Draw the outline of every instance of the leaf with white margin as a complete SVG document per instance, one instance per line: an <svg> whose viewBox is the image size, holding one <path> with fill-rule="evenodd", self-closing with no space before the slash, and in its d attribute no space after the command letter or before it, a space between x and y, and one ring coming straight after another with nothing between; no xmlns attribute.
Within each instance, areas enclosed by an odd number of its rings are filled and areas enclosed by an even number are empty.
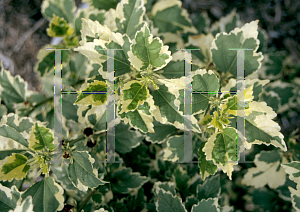
<svg viewBox="0 0 300 212"><path fill-rule="evenodd" d="M172 58L171 53L168 49L170 47L162 45L164 44L158 36L153 39L153 35L151 34L147 24L144 24L140 31L135 34L135 39L132 40L132 44L128 53L129 58L128 58L132 66L137 69L143 71L153 67L154 71L158 70L166 66L170 62Z"/></svg>
<svg viewBox="0 0 300 212"><path fill-rule="evenodd" d="M169 46L169 50L170 50L172 54L177 52L177 49L184 49L184 41L181 36L173 33L167 32L165 33L160 33L159 36L162 40L164 44Z"/></svg>
<svg viewBox="0 0 300 212"><path fill-rule="evenodd" d="M155 203L157 212L158 211L162 211L179 212L187 212L187 211L183 205L182 202L181 198L180 198L176 195L175 197L170 191L166 191L158 187L156 187L156 189L155 193L157 197L157 201Z"/></svg>
<svg viewBox="0 0 300 212"><path fill-rule="evenodd" d="M168 79L180 78L181 77L185 75L185 55L186 53L182 51L178 51L172 54L172 59L162 70L164 71L160 74L163 75L162 79L164 77ZM199 69L199 66L194 64L194 61L193 64L191 66L191 71L195 71L195 70ZM159 72L161 72L160 70Z"/></svg>
<svg viewBox="0 0 300 212"><path fill-rule="evenodd" d="M80 45L83 45L88 42L92 42L94 40L92 39L97 39L105 41L109 41L112 34L112 31L105 25L100 24L98 21L93 21L89 19L81 18L82 22L81 37Z"/></svg>
<svg viewBox="0 0 300 212"><path fill-rule="evenodd" d="M174 182L169 182L171 181L166 182L162 182L158 181L156 182L155 182L152 191L153 189L153 193L157 192L156 191L156 189L163 189L163 190L171 192L174 196L176 195L175 184Z"/></svg>
<svg viewBox="0 0 300 212"><path fill-rule="evenodd" d="M265 57L263 61L261 69L259 70L259 74L263 79L267 79L271 80L278 79L282 76L283 62L286 57L287 57L286 53L275 51L277 52L268 52L263 56Z"/></svg>
<svg viewBox="0 0 300 212"><path fill-rule="evenodd" d="M175 170L173 171L173 175L172 177L176 184L176 188L180 191L183 191L188 189L190 182L189 183L190 177L187 173L188 172L181 167L182 166L177 166Z"/></svg>
<svg viewBox="0 0 300 212"><path fill-rule="evenodd" d="M52 20L54 14L65 19L69 23L73 23L74 19L74 14L76 10L76 6L74 1L72 0L45 0L47 1L43 1L41 8L42 15L48 20L51 21L51 18Z"/></svg>
<svg viewBox="0 0 300 212"><path fill-rule="evenodd" d="M121 93L121 98L122 110L118 113L125 113L123 112L133 111L137 109L139 105L142 105L150 96L149 91L147 87L146 81L145 81L142 83L136 80L132 80L132 81L127 82L124 86Z"/></svg>
<svg viewBox="0 0 300 212"><path fill-rule="evenodd" d="M230 31L235 29L235 28L240 26L241 24L240 20L239 15L240 14L236 13L236 9L233 9L229 14L223 17L221 17L219 21L214 22L209 30L213 35L214 36L218 33L222 32L226 32L229 33Z"/></svg>
<svg viewBox="0 0 300 212"><path fill-rule="evenodd" d="M245 130L246 128L245 135L246 139L245 144L245 148L250 149L252 144L262 144L269 145L271 144L276 147L280 148L284 151L287 151L286 143L283 139L284 137L280 131L280 126L275 121L271 120L276 117L276 113L264 102L250 102L249 107L252 110L251 114L245 117Z"/></svg>
<svg viewBox="0 0 300 212"><path fill-rule="evenodd" d="M10 183L13 179L17 179L19 180L24 178L25 177L26 177L28 170L29 172L30 167L31 166L27 165L28 158L25 156L21 154L19 154L13 153L11 156L7 157L3 160L0 161L1 168L0 171L0 180L3 181L10 181Z"/></svg>
<svg viewBox="0 0 300 212"><path fill-rule="evenodd" d="M21 201L21 197L20 199L21 194L20 193L15 185L12 186L12 188L8 188L0 184L0 207L2 212L9 212L9 211L14 209Z"/></svg>
<svg viewBox="0 0 300 212"><path fill-rule="evenodd" d="M218 206L218 198L207 198L209 199L204 199L196 205L193 205L192 210L192 212L220 212L220 210Z"/></svg>
<svg viewBox="0 0 300 212"><path fill-rule="evenodd" d="M58 184L55 181L52 177L45 177L44 179L31 185L22 195L22 199L26 199L28 196L32 196L33 209L34 211L53 212L58 211L63 209L64 205L64 203L63 188Z"/></svg>
<svg viewBox="0 0 300 212"><path fill-rule="evenodd" d="M133 111L130 111L122 113L119 112L120 111L122 110L122 106L119 100L118 106L118 116L122 119L123 119L126 124L129 123L132 128L138 129L145 133L149 132L154 133L153 123L153 112L151 111L155 110L155 108L154 104L153 97L150 95L144 103L139 105L137 109Z"/></svg>
<svg viewBox="0 0 300 212"><path fill-rule="evenodd" d="M145 13L144 1L142 0L121 0L121 2L117 5L116 9L116 13L118 14L115 20L118 28L118 32L123 33L121 34L126 34L132 39L134 38L137 31L141 29L143 20L143 17Z"/></svg>
<svg viewBox="0 0 300 212"><path fill-rule="evenodd" d="M139 172L132 172L132 169L130 168L124 167L120 167L112 173L112 176L111 181L116 182L111 184L113 190L117 191L121 193L128 193L133 189L138 189L143 186L143 184L150 180L150 178L148 177L142 176L141 177Z"/></svg>
<svg viewBox="0 0 300 212"><path fill-rule="evenodd" d="M119 49L114 52L114 64L114 69L115 77L131 72L133 69L128 58L128 53L130 49L131 40L130 39L126 34L122 36L122 35L118 33L117 38L104 45L104 49ZM101 67L99 71L103 78L107 79L107 51L103 50L103 46L99 45L95 45L95 49L100 57L100 58L104 59L103 63L101 63Z"/></svg>
<svg viewBox="0 0 300 212"><path fill-rule="evenodd" d="M153 97L156 108L153 113L155 119L163 124L170 124L174 126L179 129L184 130L184 121L185 121L184 117L183 112L179 111L177 106L175 105L174 101L176 100L176 96L172 93L168 91L168 88L164 85L158 85L160 89L152 91L151 94ZM193 116L191 116L192 129L195 133L196 132L200 133L201 131L197 123L197 119Z"/></svg>
<svg viewBox="0 0 300 212"><path fill-rule="evenodd" d="M29 196L27 198L23 200L21 204L16 207L13 212L34 212L33 209L32 198L33 197Z"/></svg>
<svg viewBox="0 0 300 212"><path fill-rule="evenodd" d="M9 71L4 69L4 68L1 62L0 69L1 69L0 74L0 96L6 103L10 105L14 103L17 103L24 102L26 98L28 85L26 81L18 75L14 76L13 77Z"/></svg>
<svg viewBox="0 0 300 212"><path fill-rule="evenodd" d="M107 108L106 104L105 104L98 106L94 106L90 109L89 109L85 115L85 123L91 124L93 127L96 134L103 132L107 130L107 125L106 127L107 122L106 117L106 112Z"/></svg>
<svg viewBox="0 0 300 212"><path fill-rule="evenodd" d="M199 165L201 176L203 181L210 175L214 175L216 172L218 167L214 164L214 162L210 160L206 160L205 153L204 155L203 148L205 144L206 143L202 142L200 147L198 151L199 156L200 154L199 160L198 167Z"/></svg>
<svg viewBox="0 0 300 212"><path fill-rule="evenodd" d="M176 129L174 126L166 124L163 124L159 122L154 119L153 121L154 127L154 132L156 133L146 133L146 137L145 138L148 142L162 144L160 143L164 143L167 140L170 135L176 131Z"/></svg>
<svg viewBox="0 0 300 212"><path fill-rule="evenodd" d="M106 102L107 98L107 93L106 95L107 89L107 87L106 82L102 81L94 80L94 82L90 83L85 83L81 86L80 91L83 92L79 94L74 104L83 105L90 105L97 106L102 105ZM102 92L100 93L92 93L94 92Z"/></svg>
<svg viewBox="0 0 300 212"><path fill-rule="evenodd" d="M105 208L100 208L100 209L93 211L96 212L110 212L104 209Z"/></svg>
<svg viewBox="0 0 300 212"><path fill-rule="evenodd" d="M72 182L68 176L68 170L67 172L68 166L66 163L62 163L60 167L51 166L51 170L54 174L54 177L57 182L59 182L62 187L69 192L73 192L77 193L78 191L78 190L72 183Z"/></svg>
<svg viewBox="0 0 300 212"><path fill-rule="evenodd" d="M299 212L300 210L300 190L298 189L296 190L289 186L288 188L291 193L292 200L291 200L293 207L296 212Z"/></svg>
<svg viewBox="0 0 300 212"><path fill-rule="evenodd" d="M135 148L140 145L140 142L142 142L144 137L137 131L134 131L130 130L131 126L121 123L119 123L119 124L115 126L115 149L116 151L124 154L125 153L131 152L133 148Z"/></svg>
<svg viewBox="0 0 300 212"><path fill-rule="evenodd" d="M154 27L159 28L158 34L159 33L163 33L168 32L175 33L185 33L189 32L193 33L197 33L197 29L193 26L186 9L182 8L182 2L178 0L163 0L155 3L152 8L149 18L153 21Z"/></svg>
<svg viewBox="0 0 300 212"><path fill-rule="evenodd" d="M203 66L208 64L213 61L212 60L210 50L214 37L211 33L206 34L208 35L203 34L195 35L190 35L188 38L188 43L184 45L189 48L191 48L189 46L193 47L194 50L196 48L194 47L201 49L198 51L192 51L193 55L195 55L201 62L200 64ZM194 64L194 59L193 62Z"/></svg>
<svg viewBox="0 0 300 212"><path fill-rule="evenodd" d="M289 174L289 178L296 183L297 183L297 190L300 190L300 162L296 161L291 161L293 162L283 164L283 162L281 165L285 170L286 173Z"/></svg>
<svg viewBox="0 0 300 212"><path fill-rule="evenodd" d="M282 163L287 163L287 158L283 157L281 153L276 150L271 150L273 151L262 151L258 154L255 157L254 162L256 166L256 167L250 168L249 167L247 172L244 176L241 182L243 184L249 186L253 186L256 188L264 187L266 185L270 186L269 187L274 189L280 186L284 185L284 184L286 180L286 174L284 170L280 165ZM269 176L275 176L273 177L269 178L271 177Z"/></svg>
<svg viewBox="0 0 300 212"><path fill-rule="evenodd" d="M217 132L212 135L205 144L204 148L202 149L205 153L206 156L206 160L213 160L213 162L227 174L230 180L232 175L233 169L234 171L233 166L238 164L239 154L237 154L241 151L242 141L239 134L236 139L237 132L236 128L228 127L221 132Z"/></svg>
<svg viewBox="0 0 300 212"><path fill-rule="evenodd" d="M229 33L221 33L217 34L212 44L211 50L212 56L213 61L218 69L222 72L229 72L236 77L237 73L236 67L237 61L237 50L228 50L231 49L253 49L253 51L244 51L245 72L245 76L250 75L261 67L261 61L263 60L263 56L261 52L258 53L256 52L259 46L259 40L257 39L258 31L257 32L258 24L258 20L246 24L241 28L236 28Z"/></svg>
<svg viewBox="0 0 300 212"><path fill-rule="evenodd" d="M164 160L168 160L173 162L178 161L176 160L183 161L184 159L184 153L185 155L184 148L184 135L177 135L169 137L166 143L167 147L164 150L164 154L163 156ZM195 142L193 142L192 150L193 149L194 151L195 147Z"/></svg>
<svg viewBox="0 0 300 212"><path fill-rule="evenodd" d="M53 132L49 129L36 123L35 124L32 128L31 132L30 133L29 144L29 148L30 148L36 151L44 149L46 146L48 150L53 151L55 147L54 136Z"/></svg>
<svg viewBox="0 0 300 212"><path fill-rule="evenodd" d="M28 146L28 141L25 139L29 139L29 134L33 125L34 125L34 121L30 118L26 117L18 118L20 117L16 114L10 113L10 114L3 116L0 123L0 136L1 140L0 145L0 159L4 159L5 157L10 155L13 153L19 153L23 151L25 151Z"/></svg>
<svg viewBox="0 0 300 212"><path fill-rule="evenodd" d="M93 168L93 164L95 161L87 151L75 151L71 153L71 157L73 162L68 165L68 175L74 186L78 188L78 189L82 191L87 191L89 187L90 188L94 188L100 186L98 185L103 185L108 182L100 180L98 177L98 172L97 170Z"/></svg>

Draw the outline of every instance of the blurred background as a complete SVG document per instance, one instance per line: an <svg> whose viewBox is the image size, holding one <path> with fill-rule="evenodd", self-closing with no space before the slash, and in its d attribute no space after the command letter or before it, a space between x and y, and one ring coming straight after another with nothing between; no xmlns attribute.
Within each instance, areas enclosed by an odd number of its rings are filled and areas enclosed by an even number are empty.
<svg viewBox="0 0 300 212"><path fill-rule="evenodd" d="M29 89L35 90L39 89L38 75L33 72L37 54L39 49L46 44L50 44L51 38L47 36L46 29L49 24L41 15L41 8L42 0L0 0L0 60L4 61L4 66L11 71L13 75L18 74L29 83ZM217 20L221 17L229 13L235 8L240 17L243 22L249 22L253 20L259 19L259 26L266 30L269 37L268 46L274 48L274 50L280 50L287 51L296 61L300 55L300 46L299 42L300 38L300 1L294 0L261 0L257 1L243 0L213 0L209 1L205 0L183 0L183 7L187 9L190 14L196 16L201 12L206 11L211 19L211 23ZM76 0L77 7L81 4L81 0Z"/></svg>

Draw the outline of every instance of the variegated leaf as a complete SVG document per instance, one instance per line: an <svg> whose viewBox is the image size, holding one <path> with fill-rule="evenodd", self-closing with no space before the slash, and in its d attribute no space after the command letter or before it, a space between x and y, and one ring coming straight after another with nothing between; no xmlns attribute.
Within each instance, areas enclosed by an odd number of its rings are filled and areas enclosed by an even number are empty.
<svg viewBox="0 0 300 212"><path fill-rule="evenodd" d="M164 46L160 38L158 37L153 38L153 35L151 34L147 24L144 24L140 31L137 32L131 46L130 47L130 51L128 52L129 60L132 66L141 71L149 69L158 70L166 66L172 58L171 53L168 49L168 46Z"/></svg>
<svg viewBox="0 0 300 212"><path fill-rule="evenodd" d="M0 180L3 181L12 181L13 179L17 179L19 180L25 178L30 167L31 166L27 165L28 158L25 156L20 154L14 153L10 156L5 158L4 160L0 161L1 168L0 171Z"/></svg>

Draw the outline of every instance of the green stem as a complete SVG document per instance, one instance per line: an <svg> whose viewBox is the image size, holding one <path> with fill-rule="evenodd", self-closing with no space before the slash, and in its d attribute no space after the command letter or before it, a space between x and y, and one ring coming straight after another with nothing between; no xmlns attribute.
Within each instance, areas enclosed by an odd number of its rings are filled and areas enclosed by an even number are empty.
<svg viewBox="0 0 300 212"><path fill-rule="evenodd" d="M23 178L20 185L19 184L18 190L21 191L23 183L24 183L25 179L26 178Z"/></svg>
<svg viewBox="0 0 300 212"><path fill-rule="evenodd" d="M25 114L26 118L27 117L38 107L48 102L49 101L54 99L54 97L50 97L48 98L34 106L33 107L30 111Z"/></svg>
<svg viewBox="0 0 300 212"><path fill-rule="evenodd" d="M89 193L81 203L78 208L78 212L82 212L81 211L89 200L97 190L98 189L101 187L99 186L96 188L91 190Z"/></svg>
<svg viewBox="0 0 300 212"><path fill-rule="evenodd" d="M69 141L70 148L72 146L79 141L83 140L85 137L86 136L82 135L77 138L73 140Z"/></svg>

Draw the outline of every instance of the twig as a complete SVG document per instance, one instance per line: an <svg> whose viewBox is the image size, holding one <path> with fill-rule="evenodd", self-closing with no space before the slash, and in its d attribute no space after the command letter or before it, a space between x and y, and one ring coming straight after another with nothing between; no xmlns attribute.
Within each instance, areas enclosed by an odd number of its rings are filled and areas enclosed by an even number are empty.
<svg viewBox="0 0 300 212"><path fill-rule="evenodd" d="M43 18L42 18L37 22L36 22L32 28L31 28L21 37L20 38L17 42L12 52L9 53L9 57L10 56L14 53L18 51L31 36L33 33L47 22L47 20Z"/></svg>
<svg viewBox="0 0 300 212"><path fill-rule="evenodd" d="M81 203L78 208L78 212L82 212L81 211L86 204L92 196L97 190L100 186L99 186L96 188L91 190L90 192Z"/></svg>

